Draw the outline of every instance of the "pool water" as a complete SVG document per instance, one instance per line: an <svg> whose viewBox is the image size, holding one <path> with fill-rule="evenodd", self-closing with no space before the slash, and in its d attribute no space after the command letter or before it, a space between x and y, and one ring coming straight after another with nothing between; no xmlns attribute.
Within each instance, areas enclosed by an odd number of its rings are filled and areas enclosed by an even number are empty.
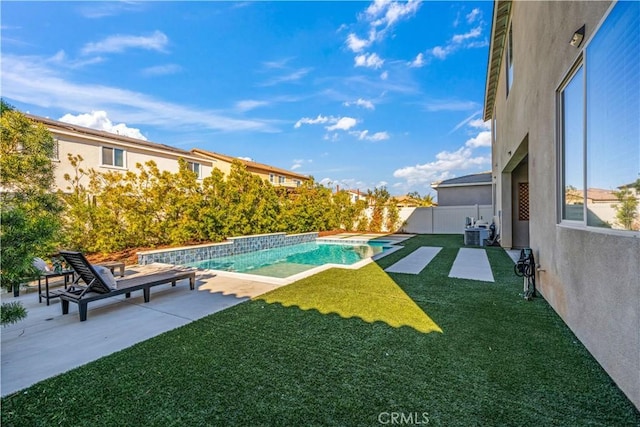
<svg viewBox="0 0 640 427"><path fill-rule="evenodd" d="M252 274L279 278L283 278L329 263L345 265L350 265L383 252L386 248L387 242L371 242L371 244L359 244L355 245L311 242L277 248L267 249L244 254L223 257L192 263L188 265L200 268Z"/></svg>

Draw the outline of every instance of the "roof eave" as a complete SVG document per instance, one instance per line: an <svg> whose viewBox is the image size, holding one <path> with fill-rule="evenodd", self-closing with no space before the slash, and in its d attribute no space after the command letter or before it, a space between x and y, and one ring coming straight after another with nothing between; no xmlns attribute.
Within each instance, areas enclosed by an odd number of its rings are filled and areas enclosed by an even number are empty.
<svg viewBox="0 0 640 427"><path fill-rule="evenodd" d="M485 92L485 101L483 119L485 122L492 118L496 94L507 32L510 17L512 2L511 0L496 0L494 3L494 11L492 23L491 40L487 70L487 74Z"/></svg>

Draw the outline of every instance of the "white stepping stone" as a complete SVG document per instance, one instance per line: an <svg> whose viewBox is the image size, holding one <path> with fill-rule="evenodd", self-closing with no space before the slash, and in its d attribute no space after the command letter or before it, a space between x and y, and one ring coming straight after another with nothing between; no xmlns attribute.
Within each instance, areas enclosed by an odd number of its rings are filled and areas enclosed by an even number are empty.
<svg viewBox="0 0 640 427"><path fill-rule="evenodd" d="M460 248L449 274L449 277L466 279L490 282L494 282L494 278L492 272L486 252L484 249L469 248Z"/></svg>
<svg viewBox="0 0 640 427"><path fill-rule="evenodd" d="M416 250L392 265L384 270L387 272L413 274L418 274L426 267L442 248L440 247L421 247Z"/></svg>

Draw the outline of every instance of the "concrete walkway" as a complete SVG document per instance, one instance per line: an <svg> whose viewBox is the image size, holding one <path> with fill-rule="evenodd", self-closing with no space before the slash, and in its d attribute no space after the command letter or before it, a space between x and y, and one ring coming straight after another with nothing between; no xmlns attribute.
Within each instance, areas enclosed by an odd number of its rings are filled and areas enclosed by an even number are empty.
<svg viewBox="0 0 640 427"><path fill-rule="evenodd" d="M449 277L459 278L490 282L494 282L494 278L492 272L486 252L484 249L469 248L460 248L449 274Z"/></svg>
<svg viewBox="0 0 640 427"><path fill-rule="evenodd" d="M176 287L165 285L152 287L150 302L145 304L141 292L133 293L129 299L120 296L89 303L87 322L79 322L77 304L70 304L69 315L61 315L61 305L58 299L51 300L51 305L39 304L37 293L28 293L16 298L6 294L2 294L2 302L20 301L28 312L27 319L1 329L1 381L0 392L3 397L43 380L100 358L244 301L278 287L277 285L226 277L213 276L205 271L197 275L196 290L190 292L187 280L179 282Z"/></svg>
<svg viewBox="0 0 640 427"><path fill-rule="evenodd" d="M440 251L442 247L420 247L414 251L389 267L384 270L387 272L413 274L419 274L431 261Z"/></svg>

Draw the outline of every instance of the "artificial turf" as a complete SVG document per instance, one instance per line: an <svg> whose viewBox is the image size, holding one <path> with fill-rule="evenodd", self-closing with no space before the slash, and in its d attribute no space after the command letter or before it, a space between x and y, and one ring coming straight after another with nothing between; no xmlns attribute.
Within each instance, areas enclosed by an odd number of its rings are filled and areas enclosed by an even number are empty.
<svg viewBox="0 0 640 427"><path fill-rule="evenodd" d="M405 248L357 271L331 269L207 317L38 384L2 399L2 426L63 425L154 425L163 426L240 425L375 425L397 423L431 425L573 425L640 426L640 414L541 297L527 302L521 296L521 281L513 275L513 263L500 248L486 248L496 283L449 278L448 273L463 239L459 236L417 236L405 242ZM386 273L382 270L420 246L439 246L444 248L419 275Z"/></svg>

